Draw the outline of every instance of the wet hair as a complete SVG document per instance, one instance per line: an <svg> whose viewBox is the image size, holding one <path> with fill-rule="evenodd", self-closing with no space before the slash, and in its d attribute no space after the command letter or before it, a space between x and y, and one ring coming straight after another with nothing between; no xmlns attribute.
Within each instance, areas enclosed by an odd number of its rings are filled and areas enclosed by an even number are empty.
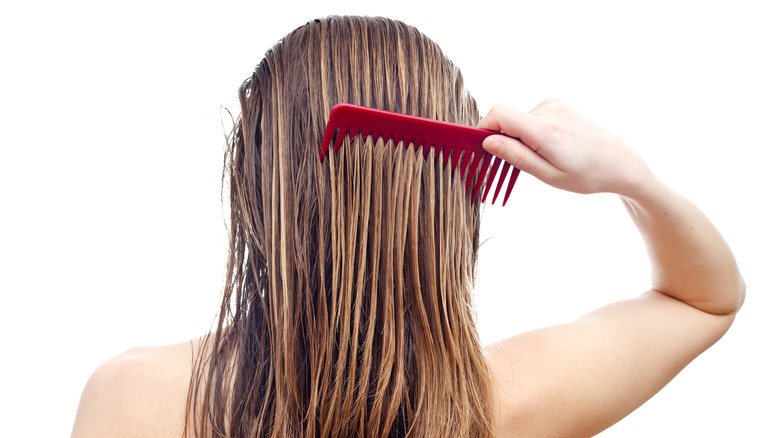
<svg viewBox="0 0 780 438"><path fill-rule="evenodd" d="M477 331L471 301L478 245L479 205L465 194L480 188L464 186L453 170L463 165L456 157L428 154L404 144L357 136L320 163L318 153L329 111L336 103L345 102L474 126L479 118L475 101L464 88L461 74L436 44L413 27L390 19L366 17L327 17L299 27L271 48L238 92L242 111L229 137L222 176L230 202L230 246L225 287L215 330L205 338L196 358L187 404L187 434L202 437L481 437L492 436L492 384Z"/></svg>

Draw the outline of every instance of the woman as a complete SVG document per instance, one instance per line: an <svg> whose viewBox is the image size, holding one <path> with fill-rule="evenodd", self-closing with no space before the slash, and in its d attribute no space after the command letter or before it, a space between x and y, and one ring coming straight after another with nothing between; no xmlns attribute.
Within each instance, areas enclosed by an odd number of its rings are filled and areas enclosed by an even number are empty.
<svg viewBox="0 0 780 438"><path fill-rule="evenodd" d="M403 23L377 18L331 17L301 26L272 48L240 90L241 112L226 153L224 174L230 188L231 226L227 280L216 330L200 339L174 346L131 350L99 367L86 386L72 436L446 436L591 436L610 426L648 399L727 330L744 298L744 286L731 253L715 229L693 205L664 186L627 144L557 100L547 100L527 114L495 106L482 121L458 71L433 42ZM466 185L457 177L458 157L445 157L373 139L355 139L319 163L318 148L330 108L341 101L502 131L520 141L494 135L485 140L485 149L554 187L579 193L610 192L619 195L646 241L653 268L653 287L639 298L609 305L571 323L523 334L482 349L469 303L479 240L479 206L462 193L483 188Z"/></svg>

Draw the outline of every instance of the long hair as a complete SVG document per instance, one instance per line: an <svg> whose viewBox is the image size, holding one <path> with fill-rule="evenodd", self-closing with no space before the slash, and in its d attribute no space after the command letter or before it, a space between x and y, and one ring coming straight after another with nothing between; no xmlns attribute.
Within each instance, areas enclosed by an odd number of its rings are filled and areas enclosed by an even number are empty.
<svg viewBox="0 0 780 438"><path fill-rule="evenodd" d="M290 33L272 48L240 88L241 114L229 138L222 183L229 187L230 217L230 248L224 292L216 328L202 343L193 370L186 412L190 432L201 437L486 437L492 434L492 385L477 332L470 299L478 247L479 203L471 203L465 193L482 188L464 186L455 170L468 164L455 157L424 153L408 145L357 136L320 163L318 150L330 109L341 101L474 126L478 120L477 105L465 89L460 71L444 56L438 46L414 28L398 21L365 17L330 17L314 20Z"/></svg>

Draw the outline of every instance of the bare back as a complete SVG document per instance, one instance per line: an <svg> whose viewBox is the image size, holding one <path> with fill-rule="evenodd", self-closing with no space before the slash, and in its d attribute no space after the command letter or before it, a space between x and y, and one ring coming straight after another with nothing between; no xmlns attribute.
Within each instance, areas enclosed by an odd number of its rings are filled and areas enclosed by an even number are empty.
<svg viewBox="0 0 780 438"><path fill-rule="evenodd" d="M686 365L724 333L733 319L733 314L721 316L708 314L662 294L650 292L636 299L606 306L576 321L519 335L486 348L488 363L495 380L496 436L573 437L593 436L623 418L655 394ZM72 437L181 437L193 360L203 338L199 338L169 346L136 348L108 361L93 374L83 394ZM654 330L663 325L670 330Z"/></svg>

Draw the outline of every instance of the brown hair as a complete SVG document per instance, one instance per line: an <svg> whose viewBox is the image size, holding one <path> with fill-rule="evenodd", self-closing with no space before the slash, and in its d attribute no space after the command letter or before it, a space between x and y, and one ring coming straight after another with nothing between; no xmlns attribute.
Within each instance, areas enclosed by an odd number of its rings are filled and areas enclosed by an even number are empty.
<svg viewBox="0 0 780 438"><path fill-rule="evenodd" d="M198 437L381 437L396 436L477 437L492 436L492 386L475 325L470 298L478 247L479 203L470 203L463 182L451 175L459 160L376 139L356 137L320 164L318 148L331 107L342 101L469 125L478 122L477 106L463 86L461 74L434 43L414 28L398 21L365 17L332 17L310 21L276 44L240 88L241 115L229 137L223 180L230 186L230 247L225 288L216 329L202 344L193 372L187 410L188 423Z"/></svg>

